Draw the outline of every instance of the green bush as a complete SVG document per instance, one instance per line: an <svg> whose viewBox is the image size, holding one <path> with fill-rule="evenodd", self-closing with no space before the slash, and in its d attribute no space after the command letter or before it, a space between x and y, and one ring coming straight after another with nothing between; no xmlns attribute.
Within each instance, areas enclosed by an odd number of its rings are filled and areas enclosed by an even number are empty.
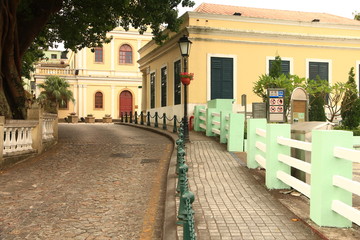
<svg viewBox="0 0 360 240"><path fill-rule="evenodd" d="M326 121L326 117L325 113L324 104L325 104L324 99L322 96L314 96L310 95L310 99L309 116L309 121Z"/></svg>

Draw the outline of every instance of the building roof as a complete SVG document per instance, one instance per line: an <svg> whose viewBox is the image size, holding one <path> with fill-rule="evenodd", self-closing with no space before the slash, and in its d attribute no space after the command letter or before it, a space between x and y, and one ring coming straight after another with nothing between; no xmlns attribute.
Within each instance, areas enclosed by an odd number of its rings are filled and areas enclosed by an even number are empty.
<svg viewBox="0 0 360 240"><path fill-rule="evenodd" d="M246 17L269 19L285 20L303 22L315 22L328 23L339 24L356 25L360 25L360 21L355 20L330 14L326 13L308 12L295 11L283 10L270 9L254 8L247 7L235 6L216 4L203 3L195 9L194 12L213 14L228 15L236 15Z"/></svg>

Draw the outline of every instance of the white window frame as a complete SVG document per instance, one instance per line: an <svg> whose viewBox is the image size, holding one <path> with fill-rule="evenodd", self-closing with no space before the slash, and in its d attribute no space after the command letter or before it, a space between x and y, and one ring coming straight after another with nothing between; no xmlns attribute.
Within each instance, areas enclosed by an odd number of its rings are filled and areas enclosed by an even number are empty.
<svg viewBox="0 0 360 240"><path fill-rule="evenodd" d="M211 57L230 58L234 59L233 60L233 99L237 99L237 80L238 82L237 75L237 66L238 68L237 61L237 55L218 54L208 53L207 56L207 79L206 81L207 101L211 100Z"/></svg>

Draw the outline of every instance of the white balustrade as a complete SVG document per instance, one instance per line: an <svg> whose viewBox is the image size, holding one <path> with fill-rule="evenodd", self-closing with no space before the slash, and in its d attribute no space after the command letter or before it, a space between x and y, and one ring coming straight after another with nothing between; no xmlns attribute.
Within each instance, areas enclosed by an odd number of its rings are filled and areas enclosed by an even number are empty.
<svg viewBox="0 0 360 240"><path fill-rule="evenodd" d="M43 115L43 121L42 136L43 140L47 140L55 138L54 137L54 135L53 124L56 118L56 114L48 114L48 113Z"/></svg>
<svg viewBox="0 0 360 240"><path fill-rule="evenodd" d="M3 153L6 154L23 151L32 149L32 142L31 131L33 127L6 127L5 125L4 130L4 144Z"/></svg>

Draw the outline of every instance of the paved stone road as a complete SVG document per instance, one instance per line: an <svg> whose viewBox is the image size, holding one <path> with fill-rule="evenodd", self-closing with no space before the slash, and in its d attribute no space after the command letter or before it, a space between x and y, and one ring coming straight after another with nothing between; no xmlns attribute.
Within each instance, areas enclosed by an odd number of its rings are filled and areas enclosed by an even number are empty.
<svg viewBox="0 0 360 240"><path fill-rule="evenodd" d="M219 144L215 138L204 137L204 134L192 132L190 136L192 142L187 145L186 154L186 160L190 170L188 171L190 189L195 195L194 207L197 236L199 240L283 240L287 239L296 240L314 240L320 238L316 235L305 225L300 221L294 221L298 218L275 199L251 174L244 164L233 154L226 151L226 146Z"/></svg>
<svg viewBox="0 0 360 240"><path fill-rule="evenodd" d="M49 239L53 240L62 239L118 239L122 240L140 239L160 239L162 226L162 214L164 181L168 164L169 157L173 147L171 141L160 135L132 127L109 124L99 124L59 124L59 144L55 147L42 155L20 164L0 174L0 239Z"/></svg>

